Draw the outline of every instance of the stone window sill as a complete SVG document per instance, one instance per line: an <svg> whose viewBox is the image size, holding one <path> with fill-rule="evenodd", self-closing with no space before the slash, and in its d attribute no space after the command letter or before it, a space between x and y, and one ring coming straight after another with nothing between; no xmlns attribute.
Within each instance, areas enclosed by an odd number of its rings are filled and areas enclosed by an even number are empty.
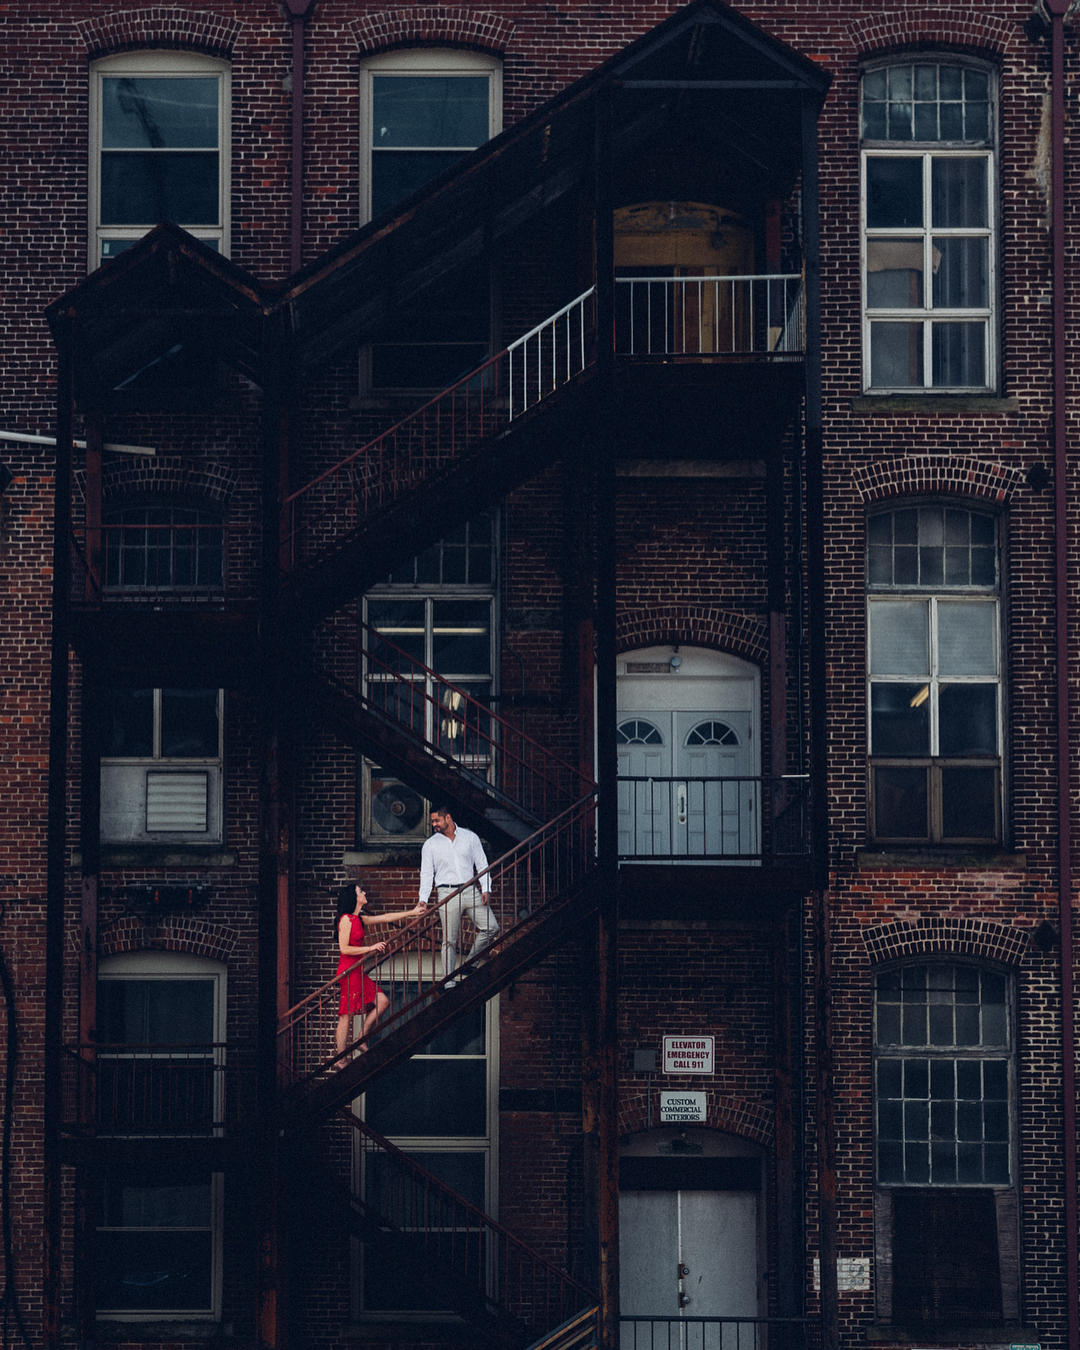
<svg viewBox="0 0 1080 1350"><path fill-rule="evenodd" d="M910 395L868 394L851 399L851 409L854 414L875 415L893 415L899 413L931 415L973 415L1000 416L1020 412L1018 398L980 395Z"/></svg>
<svg viewBox="0 0 1080 1350"><path fill-rule="evenodd" d="M864 848L856 851L856 865L859 870L906 870L975 869L983 871L1027 871L1027 862L1025 853L991 847L985 848L957 846L953 847L898 848L894 847Z"/></svg>

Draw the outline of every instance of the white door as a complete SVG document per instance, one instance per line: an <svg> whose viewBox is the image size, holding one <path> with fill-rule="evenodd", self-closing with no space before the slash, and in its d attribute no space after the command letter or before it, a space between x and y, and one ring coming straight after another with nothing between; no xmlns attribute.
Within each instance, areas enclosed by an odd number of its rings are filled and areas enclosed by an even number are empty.
<svg viewBox="0 0 1080 1350"><path fill-rule="evenodd" d="M651 648L621 657L618 678L619 851L621 859L754 859L760 847L760 792L757 738L759 677L756 669L744 661L719 653L683 647L672 666L673 648Z"/></svg>
<svg viewBox="0 0 1080 1350"><path fill-rule="evenodd" d="M620 1350L642 1350L656 1346L680 1350L746 1350L756 1344L752 1328L710 1319L751 1318L758 1316L758 1196L756 1192L704 1190L662 1191L623 1191L620 1195L620 1280L622 1316L647 1320L621 1323Z"/></svg>
<svg viewBox="0 0 1080 1350"><path fill-rule="evenodd" d="M759 784L752 774L752 730L748 713L735 711L707 714L681 711L675 714L674 798L678 844L674 852L692 857L745 857L758 853Z"/></svg>

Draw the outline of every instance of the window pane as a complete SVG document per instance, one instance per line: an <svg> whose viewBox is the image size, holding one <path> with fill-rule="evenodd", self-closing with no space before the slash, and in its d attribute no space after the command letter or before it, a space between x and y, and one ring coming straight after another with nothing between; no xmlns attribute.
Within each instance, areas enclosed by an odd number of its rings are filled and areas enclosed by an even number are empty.
<svg viewBox="0 0 1080 1350"><path fill-rule="evenodd" d="M997 755L997 685L966 684L942 686L939 692L939 751L942 756L963 757L983 754Z"/></svg>
<svg viewBox="0 0 1080 1350"><path fill-rule="evenodd" d="M366 1118L383 1135L484 1136L486 1129L486 1063L482 1060L449 1060L415 1059L398 1066L376 1082L366 1093Z"/></svg>
<svg viewBox="0 0 1080 1350"><path fill-rule="evenodd" d="M171 221L184 226L211 226L220 224L219 191L219 159L216 152L104 152L101 157L101 224L106 226L141 225Z"/></svg>
<svg viewBox="0 0 1080 1350"><path fill-rule="evenodd" d="M128 76L102 78L102 148L107 149L139 149L218 148L218 100L219 82L216 77L177 77Z"/></svg>
<svg viewBox="0 0 1080 1350"><path fill-rule="evenodd" d="M869 228L903 228L923 225L922 159L918 157L869 156L866 166L866 223Z"/></svg>
<svg viewBox="0 0 1080 1350"><path fill-rule="evenodd" d="M434 654L433 665L443 676L490 675L491 660L489 630L490 626L490 605L486 602L436 601L434 607Z"/></svg>
<svg viewBox="0 0 1080 1350"><path fill-rule="evenodd" d="M870 327L871 361L871 384L877 388L918 388L924 386L923 365L923 323L875 322Z"/></svg>
<svg viewBox="0 0 1080 1350"><path fill-rule="evenodd" d="M875 601L870 603L870 675L913 675L928 676L930 672L929 643L929 604L922 600L907 601Z"/></svg>
<svg viewBox="0 0 1080 1350"><path fill-rule="evenodd" d="M924 839L928 837L928 805L926 769L917 767L877 766L873 770L874 792L874 832L877 837L897 839Z"/></svg>
<svg viewBox="0 0 1080 1350"><path fill-rule="evenodd" d="M218 690L178 689L163 689L161 697L162 716L161 739L161 752L163 757L194 758L215 758L219 755Z"/></svg>
<svg viewBox="0 0 1080 1350"><path fill-rule="evenodd" d="M982 387L986 384L985 349L986 324L982 322L940 322L932 324L932 358L933 382L935 386Z"/></svg>
<svg viewBox="0 0 1080 1350"><path fill-rule="evenodd" d="M153 690L111 689L103 695L103 722L102 753L104 757L149 758L153 753Z"/></svg>
<svg viewBox="0 0 1080 1350"><path fill-rule="evenodd" d="M933 303L936 308L986 308L989 303L988 259L988 240L984 238L947 237L936 236L933 241L935 268L933 286Z"/></svg>
<svg viewBox="0 0 1080 1350"><path fill-rule="evenodd" d="M373 144L375 148L424 147L451 147L471 149L485 141L489 134L488 77L483 76L423 75L409 76L373 76Z"/></svg>
<svg viewBox="0 0 1080 1350"><path fill-rule="evenodd" d="M997 646L996 603L971 601L941 601L937 607L938 645L938 668L940 676L992 676L997 674L998 651Z"/></svg>
<svg viewBox="0 0 1080 1350"><path fill-rule="evenodd" d="M875 239L867 240L867 303L870 308L897 308L922 307L925 303L923 284L924 256L922 239Z"/></svg>
<svg viewBox="0 0 1080 1350"><path fill-rule="evenodd" d="M874 684L871 688L871 752L876 756L897 756L912 757L929 754L930 708L927 685L906 684Z"/></svg>
<svg viewBox="0 0 1080 1350"><path fill-rule="evenodd" d="M208 979L103 979L98 986L99 1036L103 1042L121 1044L209 1044L213 1039L214 983Z"/></svg>
<svg viewBox="0 0 1080 1350"><path fill-rule="evenodd" d="M987 179L988 158L984 157L964 157L934 156L931 166L932 196L932 225L939 228L985 228L988 224Z"/></svg>
<svg viewBox="0 0 1080 1350"><path fill-rule="evenodd" d="M122 1232L105 1230L98 1232L96 1254L97 1305L99 1309L120 1311L209 1310L211 1302L212 1237L208 1231L148 1231Z"/></svg>
<svg viewBox="0 0 1080 1350"><path fill-rule="evenodd" d="M116 1172L107 1172L102 1181L98 1224L108 1227L138 1227L149 1228L209 1226L211 1219L211 1193L209 1181L205 1177L183 1180L155 1181L152 1170L134 1164Z"/></svg>

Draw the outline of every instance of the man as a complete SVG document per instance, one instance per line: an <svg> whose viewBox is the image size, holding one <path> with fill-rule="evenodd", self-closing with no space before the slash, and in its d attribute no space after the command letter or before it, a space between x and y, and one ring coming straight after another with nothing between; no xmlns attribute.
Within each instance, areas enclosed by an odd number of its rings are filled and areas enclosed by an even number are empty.
<svg viewBox="0 0 1080 1350"><path fill-rule="evenodd" d="M419 899L421 904L428 904L433 886L440 900L461 888L442 908L443 946L443 970L447 988L457 983L453 976L458 960L458 940L463 912L468 912L476 933L468 958L476 956L490 945L499 931L499 926L489 906L488 862L479 837L472 831L456 824L449 809L443 805L431 809L430 819L433 833L424 843L421 855Z"/></svg>

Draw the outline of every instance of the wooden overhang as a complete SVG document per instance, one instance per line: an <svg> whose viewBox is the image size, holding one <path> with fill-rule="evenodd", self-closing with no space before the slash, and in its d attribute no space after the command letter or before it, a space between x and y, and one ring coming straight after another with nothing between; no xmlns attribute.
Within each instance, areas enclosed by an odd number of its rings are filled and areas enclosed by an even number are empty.
<svg viewBox="0 0 1080 1350"><path fill-rule="evenodd" d="M45 310L56 345L70 344L76 403L86 411L159 406L189 388L196 406L205 406L216 366L223 366L259 384L269 301L264 289L252 275L176 225L160 224L117 258L99 268Z"/></svg>

